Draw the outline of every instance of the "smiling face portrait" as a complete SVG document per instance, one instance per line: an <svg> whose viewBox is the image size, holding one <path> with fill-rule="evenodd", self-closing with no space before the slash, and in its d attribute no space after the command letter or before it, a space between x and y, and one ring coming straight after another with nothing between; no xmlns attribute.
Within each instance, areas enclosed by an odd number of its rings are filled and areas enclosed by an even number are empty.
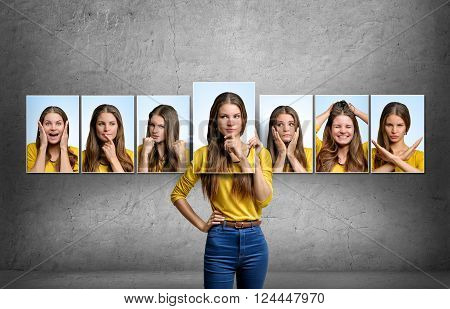
<svg viewBox="0 0 450 309"><path fill-rule="evenodd" d="M345 115L337 115L333 120L331 127L331 133L332 137L336 143L340 146L345 146L351 143L354 135L354 125L352 120L349 116Z"/></svg>

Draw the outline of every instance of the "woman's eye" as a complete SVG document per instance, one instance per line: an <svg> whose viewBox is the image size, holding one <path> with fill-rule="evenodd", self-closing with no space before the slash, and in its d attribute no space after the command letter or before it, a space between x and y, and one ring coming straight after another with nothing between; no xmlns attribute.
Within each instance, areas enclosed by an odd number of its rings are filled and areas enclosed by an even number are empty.
<svg viewBox="0 0 450 309"><path fill-rule="evenodd" d="M295 125L292 123L290 123L289 126L292 127Z"/></svg>
<svg viewBox="0 0 450 309"><path fill-rule="evenodd" d="M164 126L160 125L159 128L164 129Z"/></svg>

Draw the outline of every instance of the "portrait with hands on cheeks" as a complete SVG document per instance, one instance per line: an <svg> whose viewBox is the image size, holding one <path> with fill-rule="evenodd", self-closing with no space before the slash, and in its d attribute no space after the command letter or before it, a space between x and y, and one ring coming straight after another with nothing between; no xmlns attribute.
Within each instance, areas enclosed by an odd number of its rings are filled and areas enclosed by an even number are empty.
<svg viewBox="0 0 450 309"><path fill-rule="evenodd" d="M27 130L26 171L30 173L79 173L78 131L78 96L27 96Z"/></svg>
<svg viewBox="0 0 450 309"><path fill-rule="evenodd" d="M313 99L312 95L260 95L260 129L266 142L265 146L269 151L272 157L273 169L273 173L312 173L313 165L313 141L312 137Z"/></svg>

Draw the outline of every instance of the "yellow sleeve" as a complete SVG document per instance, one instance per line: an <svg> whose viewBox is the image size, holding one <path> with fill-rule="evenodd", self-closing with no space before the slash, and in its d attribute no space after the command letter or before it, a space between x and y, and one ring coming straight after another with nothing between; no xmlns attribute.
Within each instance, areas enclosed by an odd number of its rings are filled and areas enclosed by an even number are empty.
<svg viewBox="0 0 450 309"><path fill-rule="evenodd" d="M180 199L185 199L200 177L200 175L194 172L194 167L195 165L198 171L202 165L203 157L206 152L207 147L202 147L195 151L193 155L193 159L190 163L183 175L180 177L171 194L171 199L172 203Z"/></svg>
<svg viewBox="0 0 450 309"><path fill-rule="evenodd" d="M192 189L199 178L199 174L195 174L194 171L193 164L193 160L192 160L185 172L179 179L172 192L170 198L171 196L171 202L173 203L178 200L181 199L186 199L186 198L190 191Z"/></svg>
<svg viewBox="0 0 450 309"><path fill-rule="evenodd" d="M307 164L306 168L307 172L311 173L312 172L313 162L313 150L310 148L304 148L307 162Z"/></svg>
<svg viewBox="0 0 450 309"><path fill-rule="evenodd" d="M270 202L271 201L273 196L272 175L272 159L269 151L265 148L263 148L259 154L259 158L261 163L261 167L263 176L266 182L269 184L271 191L270 195L264 200L263 201L255 200L255 203L257 207L265 208Z"/></svg>
<svg viewBox="0 0 450 309"><path fill-rule="evenodd" d="M424 171L424 163L425 165L424 158L424 152L420 151L415 151L416 161L415 159L416 167L416 168L420 169L423 173Z"/></svg>
<svg viewBox="0 0 450 309"><path fill-rule="evenodd" d="M77 156L77 160L74 165L73 170L73 172L78 173L79 171L79 155L78 148L70 146L69 145L69 150L70 148L71 152Z"/></svg>
<svg viewBox="0 0 450 309"><path fill-rule="evenodd" d="M35 143L31 143L27 145L27 169L28 173L34 166L37 158L37 148Z"/></svg>
<svg viewBox="0 0 450 309"><path fill-rule="evenodd" d="M318 155L322 147L322 142L317 135L317 131L316 134L315 140L316 144L316 156Z"/></svg>
<svg viewBox="0 0 450 309"><path fill-rule="evenodd" d="M367 161L368 159L368 149L369 147L368 142L366 142L362 144L363 152L364 152L364 156L366 159Z"/></svg>
<svg viewBox="0 0 450 309"><path fill-rule="evenodd" d="M126 152L131 159L133 164L133 169L134 167L134 152L130 150L126 149Z"/></svg>

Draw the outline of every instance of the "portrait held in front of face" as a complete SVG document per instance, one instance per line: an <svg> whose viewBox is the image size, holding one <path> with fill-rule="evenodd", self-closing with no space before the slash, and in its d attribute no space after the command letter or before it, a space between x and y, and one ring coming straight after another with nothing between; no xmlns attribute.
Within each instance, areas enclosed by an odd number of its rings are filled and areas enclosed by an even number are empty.
<svg viewBox="0 0 450 309"><path fill-rule="evenodd" d="M194 134L193 138L194 146L194 172L199 173L253 173L255 164L255 154L260 152L262 145L256 133L255 126L255 92L254 83L205 83L194 83L193 120Z"/></svg>
<svg viewBox="0 0 450 309"><path fill-rule="evenodd" d="M190 105L189 96L137 96L138 113L137 111L138 122L138 173L184 172L190 159L189 144Z"/></svg>
<svg viewBox="0 0 450 309"><path fill-rule="evenodd" d="M313 165L312 133L313 103L313 95L260 95L260 128L263 138L266 142L265 146L269 151L272 157L273 169L273 173L284 173L288 172L301 173L312 173Z"/></svg>
<svg viewBox="0 0 450 309"><path fill-rule="evenodd" d="M378 119L372 122L372 148L371 155L372 165L371 169L373 173L389 173L393 172L408 173L423 173L425 168L424 143L423 139L424 135L424 96L420 95L399 96L387 95L376 95L371 97L371 111L372 119Z"/></svg>
<svg viewBox="0 0 450 309"><path fill-rule="evenodd" d="M133 145L134 137L134 97L130 96L82 96L82 135L85 142L82 154L82 171L86 173L105 173L114 172L125 173L134 172L134 152L129 149L134 149Z"/></svg>
<svg viewBox="0 0 450 309"><path fill-rule="evenodd" d="M27 106L27 138L26 161L26 171L32 173L79 173L78 129L79 115L78 116L79 104L79 96L27 96L26 102Z"/></svg>
<svg viewBox="0 0 450 309"><path fill-rule="evenodd" d="M315 120L316 142L316 172L335 173L359 173L368 172L368 126L369 122L368 115L368 96L315 96L316 115Z"/></svg>

